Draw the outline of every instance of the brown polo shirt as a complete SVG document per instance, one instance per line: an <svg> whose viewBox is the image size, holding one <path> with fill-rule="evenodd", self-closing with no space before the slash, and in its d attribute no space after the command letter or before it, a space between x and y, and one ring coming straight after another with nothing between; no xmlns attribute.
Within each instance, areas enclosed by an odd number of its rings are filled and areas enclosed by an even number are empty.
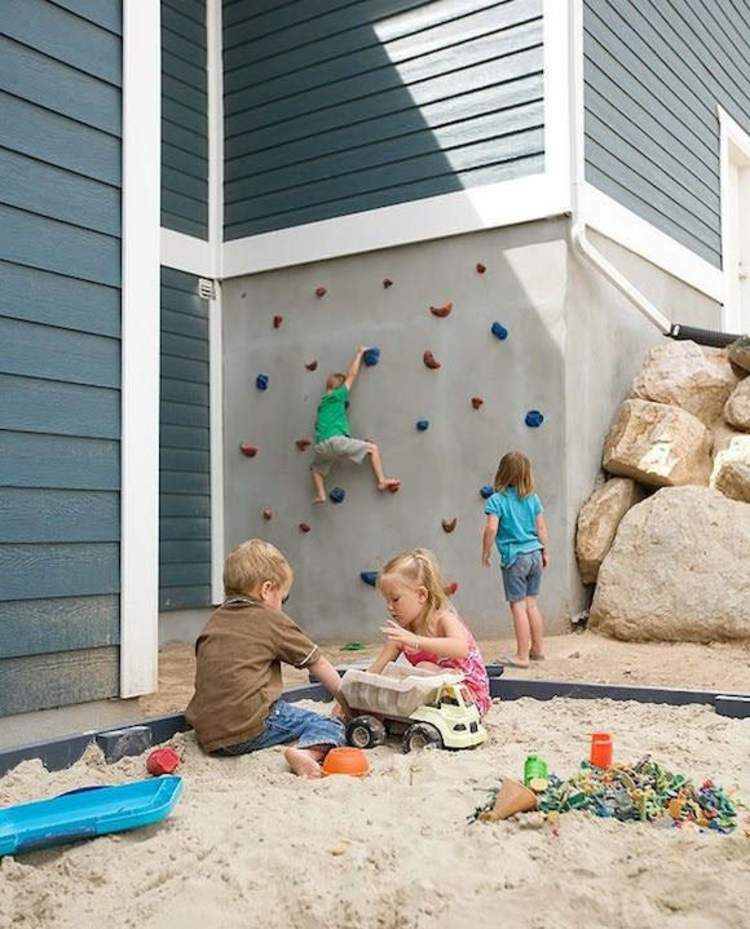
<svg viewBox="0 0 750 929"><path fill-rule="evenodd" d="M208 752L240 743L260 734L271 706L282 693L281 661L302 669L319 657L319 649L288 616L247 597L232 597L215 611L196 642L196 666L195 693L185 713L186 720L195 730L201 746Z"/></svg>

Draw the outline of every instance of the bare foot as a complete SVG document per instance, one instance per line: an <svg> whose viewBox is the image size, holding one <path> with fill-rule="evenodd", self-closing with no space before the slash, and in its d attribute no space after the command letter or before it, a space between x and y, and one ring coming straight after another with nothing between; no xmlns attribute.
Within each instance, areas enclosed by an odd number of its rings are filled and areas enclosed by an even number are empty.
<svg viewBox="0 0 750 929"><path fill-rule="evenodd" d="M326 502L326 497L324 496L317 496L312 500L313 504L321 504Z"/></svg>
<svg viewBox="0 0 750 929"><path fill-rule="evenodd" d="M321 767L312 755L304 749L292 748L287 748L284 753L285 758L290 767L295 774L301 777L308 778L321 778Z"/></svg>
<svg viewBox="0 0 750 929"><path fill-rule="evenodd" d="M378 491L388 491L395 494L400 488L400 480L396 479L386 478L385 480L378 482Z"/></svg>

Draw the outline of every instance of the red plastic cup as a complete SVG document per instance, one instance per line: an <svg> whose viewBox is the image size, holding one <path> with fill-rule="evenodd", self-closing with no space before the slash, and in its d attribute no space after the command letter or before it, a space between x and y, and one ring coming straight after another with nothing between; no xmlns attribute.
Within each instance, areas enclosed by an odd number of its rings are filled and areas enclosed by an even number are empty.
<svg viewBox="0 0 750 929"><path fill-rule="evenodd" d="M146 765L148 773L157 776L174 773L180 762L180 758L176 751L169 747L154 750L149 754Z"/></svg>
<svg viewBox="0 0 750 929"><path fill-rule="evenodd" d="M612 766L613 756L613 742L610 734L605 732L594 732L591 737L591 744L590 761L591 765L600 768L608 768Z"/></svg>

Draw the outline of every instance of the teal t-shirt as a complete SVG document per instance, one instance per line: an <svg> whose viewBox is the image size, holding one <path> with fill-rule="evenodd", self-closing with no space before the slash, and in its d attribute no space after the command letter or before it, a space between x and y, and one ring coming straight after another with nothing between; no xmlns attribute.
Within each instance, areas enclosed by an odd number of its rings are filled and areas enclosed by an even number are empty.
<svg viewBox="0 0 750 929"><path fill-rule="evenodd" d="M320 400L317 411L315 429L315 440L316 444L336 436L350 436L350 430L346 414L346 403L349 393L349 388L343 384L326 393Z"/></svg>
<svg viewBox="0 0 750 929"><path fill-rule="evenodd" d="M539 550L543 547L538 536L536 526L536 517L544 510L537 494L532 494L524 498L520 498L515 487L511 486L502 492L493 494L487 501L484 514L498 516L500 521L495 541L498 549L503 567L510 567L519 555Z"/></svg>

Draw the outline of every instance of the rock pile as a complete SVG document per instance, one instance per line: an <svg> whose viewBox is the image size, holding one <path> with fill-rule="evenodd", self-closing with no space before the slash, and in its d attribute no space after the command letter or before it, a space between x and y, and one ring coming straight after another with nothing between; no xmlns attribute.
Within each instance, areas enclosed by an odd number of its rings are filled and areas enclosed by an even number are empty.
<svg viewBox="0 0 750 929"><path fill-rule="evenodd" d="M607 479L594 492L579 513L576 552L583 582L596 585L591 611L591 626L617 638L635 640L705 641L750 637L750 379L750 338L744 337L725 350L703 348L691 342L671 342L652 349L634 382L631 396L623 402L604 444L603 466Z"/></svg>

